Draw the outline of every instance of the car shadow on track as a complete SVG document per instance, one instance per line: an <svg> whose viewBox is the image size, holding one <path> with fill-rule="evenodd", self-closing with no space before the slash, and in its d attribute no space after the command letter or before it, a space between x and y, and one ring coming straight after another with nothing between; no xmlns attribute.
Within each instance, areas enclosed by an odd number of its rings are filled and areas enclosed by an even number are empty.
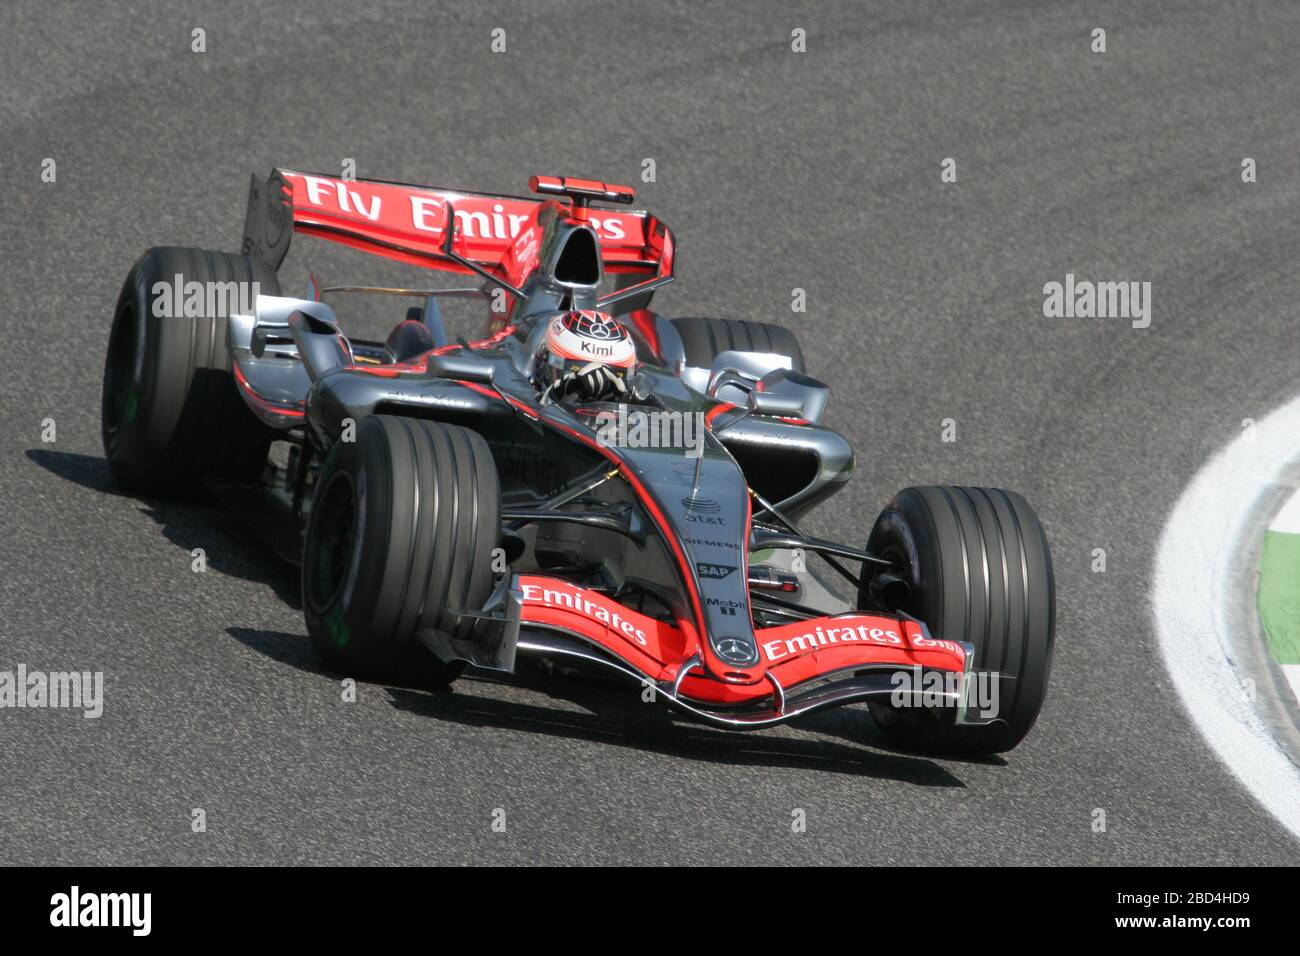
<svg viewBox="0 0 1300 956"><path fill-rule="evenodd" d="M681 717L661 706L642 703L637 687L581 674L558 678L530 665L508 679L500 679L472 669L451 688L432 689L384 685L395 709L468 727L489 728L605 744L712 763L814 770L893 780L926 787L964 787L965 783L940 764L925 757L892 750L881 740L864 708L854 707L808 716L792 722L791 727L821 734L823 739L790 738L778 732L741 732L709 727ZM241 643L275 661L316 676L340 677L320 662L305 635L231 626L226 632ZM457 692L456 687L469 682L476 692L495 688L531 691L584 708L581 712L478 693ZM825 740L826 736L846 738L848 745Z"/></svg>
<svg viewBox="0 0 1300 956"><path fill-rule="evenodd" d="M228 576L270 586L281 600L295 608L301 608L299 577L297 570L279 559L250 531L226 511L209 503L181 502L123 494L114 484L108 462L101 457L38 448L26 450L27 457L40 467L64 480L97 492L138 502L140 511L156 521L167 540L189 552L202 547L208 569Z"/></svg>
<svg viewBox="0 0 1300 956"><path fill-rule="evenodd" d="M308 674L336 679L342 676L326 667L316 655L307 635L243 627L226 627L226 633L251 649L278 663L287 665Z"/></svg>
<svg viewBox="0 0 1300 956"><path fill-rule="evenodd" d="M815 770L899 781L927 787L965 787L964 783L941 765L923 757L868 748L883 747L865 710L856 708L801 718L791 726L830 736L844 735L852 746L819 739L795 739L772 732L736 732L712 728L681 718L661 706L643 704L636 687L580 674L562 677L548 675L529 665L510 678L501 679L471 670L451 688L427 689L383 684L395 709L464 726L538 734L623 747L713 763ZM305 635L232 626L225 631L239 642L275 661L313 675L334 678L342 676L321 664ZM523 689L584 708L582 712L489 695L497 687L505 694ZM463 684L473 685L470 693L456 691Z"/></svg>
<svg viewBox="0 0 1300 956"><path fill-rule="evenodd" d="M578 705L583 711L534 705L517 700L456 692L455 688L432 692L389 687L392 704L401 710L457 724L539 734L611 745L717 764L812 770L899 781L925 787L964 787L965 783L939 764L922 757L865 748L875 732L865 711L855 707L852 717L861 730L853 746L818 739L794 738L778 732L742 732L708 727L678 716L661 705L643 703L638 688L580 675L555 677L533 671L522 673L506 681L472 675L462 679L480 684L527 689ZM790 726L823 734L825 730L822 714L801 719Z"/></svg>

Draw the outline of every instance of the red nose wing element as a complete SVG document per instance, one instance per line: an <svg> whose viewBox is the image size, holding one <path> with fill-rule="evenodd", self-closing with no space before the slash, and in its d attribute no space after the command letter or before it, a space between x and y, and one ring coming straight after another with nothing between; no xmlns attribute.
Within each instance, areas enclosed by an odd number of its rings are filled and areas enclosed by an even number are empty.
<svg viewBox="0 0 1300 956"><path fill-rule="evenodd" d="M593 200L624 204L631 204L635 197L635 191L632 187L608 184L603 182L576 178L534 175L530 180L530 189L537 193L555 195L564 195L578 201Z"/></svg>

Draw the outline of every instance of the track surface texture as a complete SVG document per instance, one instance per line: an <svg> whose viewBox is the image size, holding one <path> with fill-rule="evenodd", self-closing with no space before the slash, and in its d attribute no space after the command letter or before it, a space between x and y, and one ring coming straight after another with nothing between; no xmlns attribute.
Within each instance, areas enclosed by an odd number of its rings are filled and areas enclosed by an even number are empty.
<svg viewBox="0 0 1300 956"><path fill-rule="evenodd" d="M480 3L445 9L409 2L95 4L8 0L0 30L0 270L4 291L0 393L0 667L104 671L105 712L0 711L0 859L12 863L862 863L1295 864L1300 848L1213 757L1173 694L1151 635L1149 586L1155 545L1168 509L1207 455L1296 392L1300 268L1300 4L1213 0L1153 4L1056 2L739 4ZM629 181L680 238L679 278L654 304L668 315L722 315L785 322L799 334L809 371L834 387L826 421L851 436L859 455L854 481L810 520L810 531L864 540L878 509L902 486L937 482L1017 488L1039 510L1053 547L1059 598L1058 646L1046 709L1025 743L1004 758L955 762L887 750L861 707L828 712L771 732L740 736L680 721L618 685L553 679L463 680L445 694L362 683L352 704L308 648L295 577L221 510L122 496L112 489L98 438L101 372L113 304L125 271L147 245L237 248L249 175L275 166L336 172L351 157L360 175L520 193L534 172ZM1043 286L1066 277L1152 282L1152 323L1043 317ZM281 276L287 293L303 290L308 265L333 283L386 278L385 263L299 237ZM1241 182L1242 158L1257 160L1258 183ZM1107 52L1090 51L1092 28L1107 29ZM807 53L791 51L791 30L807 29ZM643 158L655 158L657 182L639 181ZM956 159L958 182L940 182L944 158ZM207 53L191 52L193 28L206 29ZM807 312L791 314L794 288L807 290ZM43 158L56 159L57 182L40 181ZM496 27L507 31L506 53L489 50ZM191 550L202 547L209 570L193 573ZM205 810L207 832L191 832L193 809ZM943 420L956 421L957 442L941 441ZM794 810L806 811L807 832L791 832ZM41 441L45 418L56 420L57 441Z"/></svg>

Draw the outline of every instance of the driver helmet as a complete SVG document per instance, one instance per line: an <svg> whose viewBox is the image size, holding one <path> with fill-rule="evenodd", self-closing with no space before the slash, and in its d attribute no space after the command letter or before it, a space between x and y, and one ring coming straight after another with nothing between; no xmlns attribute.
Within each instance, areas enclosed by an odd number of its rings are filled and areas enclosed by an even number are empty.
<svg viewBox="0 0 1300 956"><path fill-rule="evenodd" d="M607 313L591 310L558 312L548 320L543 346L539 354L537 372L539 385L549 389L562 382L594 377L607 381L616 380L625 385L627 376L636 364L635 345L627 329Z"/></svg>

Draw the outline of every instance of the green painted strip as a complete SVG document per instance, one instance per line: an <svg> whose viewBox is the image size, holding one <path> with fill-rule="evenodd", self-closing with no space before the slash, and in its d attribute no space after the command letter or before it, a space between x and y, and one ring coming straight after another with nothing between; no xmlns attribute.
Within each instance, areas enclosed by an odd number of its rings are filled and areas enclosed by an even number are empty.
<svg viewBox="0 0 1300 956"><path fill-rule="evenodd" d="M1259 607L1274 658L1281 664L1300 664L1300 534L1266 531L1260 570Z"/></svg>

